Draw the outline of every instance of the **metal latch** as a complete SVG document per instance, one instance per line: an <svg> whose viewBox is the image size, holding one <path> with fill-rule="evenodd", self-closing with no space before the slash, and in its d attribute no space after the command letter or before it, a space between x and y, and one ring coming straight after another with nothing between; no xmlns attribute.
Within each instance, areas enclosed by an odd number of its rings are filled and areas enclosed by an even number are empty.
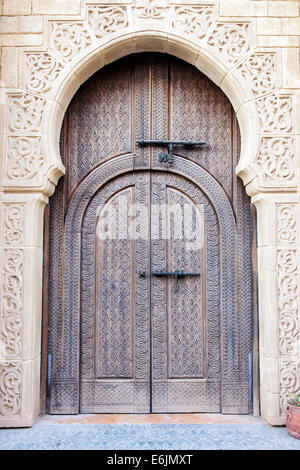
<svg viewBox="0 0 300 470"><path fill-rule="evenodd" d="M151 145L160 146L167 146L168 148L168 153L160 153L159 156L159 161L162 162L168 162L171 166L173 162L173 147L176 146L192 147L193 146L202 146L207 144L205 142L191 141L180 141L158 140L137 140L137 144L140 146L153 146Z"/></svg>
<svg viewBox="0 0 300 470"><path fill-rule="evenodd" d="M152 275L160 277L165 276L167 276L174 277L176 284L175 291L179 290L178 289L178 279L182 277L189 276L200 276L200 273L190 272L185 272L182 270L177 270L173 272L155 271L154 272L153 270Z"/></svg>

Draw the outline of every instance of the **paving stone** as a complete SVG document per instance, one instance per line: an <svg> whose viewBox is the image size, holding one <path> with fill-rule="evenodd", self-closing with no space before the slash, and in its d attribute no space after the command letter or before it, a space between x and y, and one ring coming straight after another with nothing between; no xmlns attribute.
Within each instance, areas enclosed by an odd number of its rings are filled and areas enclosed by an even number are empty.
<svg viewBox="0 0 300 470"><path fill-rule="evenodd" d="M123 450L217 450L300 450L300 440L290 437L285 427L271 427L259 422L259 424L115 424L67 424L37 425L28 429L12 429L0 430L0 450Z"/></svg>

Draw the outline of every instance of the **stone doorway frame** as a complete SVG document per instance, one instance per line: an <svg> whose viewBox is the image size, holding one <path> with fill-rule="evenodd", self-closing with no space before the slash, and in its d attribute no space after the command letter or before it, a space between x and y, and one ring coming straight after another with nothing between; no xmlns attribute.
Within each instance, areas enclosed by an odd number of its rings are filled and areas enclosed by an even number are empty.
<svg viewBox="0 0 300 470"><path fill-rule="evenodd" d="M224 14L224 1L176 1L136 0L72 2L67 15L58 6L55 16L51 6L58 3L33 1L33 8L26 18L36 24L39 3L45 6L41 27L42 45L20 38L12 45L2 48L2 63L5 71L2 75L1 110L4 118L1 128L1 149L3 156L1 202L1 267L0 362L0 427L33 426L39 412L43 250L43 212L58 180L64 173L59 152L60 129L66 108L79 86L103 66L129 54L148 51L169 53L194 65L224 91L235 109L241 132L241 155L237 170L257 211L257 245L258 261L260 386L261 414L269 424L278 425L285 423L287 395L300 391L299 302L299 271L298 234L299 206L298 202L300 110L299 106L300 84L298 69L293 65L297 46L284 52L277 36L264 34L266 46L261 46L262 30L270 31L271 23L262 5L273 2L242 0L238 17ZM294 17L287 20L290 30L298 31L292 22L298 14L289 5ZM257 21L262 18L267 22L259 29ZM300 2L277 2L296 5ZM17 18L20 12L6 18Z"/></svg>

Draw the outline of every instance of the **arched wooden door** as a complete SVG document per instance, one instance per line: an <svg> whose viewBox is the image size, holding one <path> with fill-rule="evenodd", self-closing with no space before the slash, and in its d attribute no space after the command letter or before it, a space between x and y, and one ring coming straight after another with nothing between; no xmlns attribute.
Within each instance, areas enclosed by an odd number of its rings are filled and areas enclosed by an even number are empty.
<svg viewBox="0 0 300 470"><path fill-rule="evenodd" d="M125 58L101 70L85 83L71 102L64 123L60 144L67 174L60 182L50 204L48 296L49 328L48 408L51 413L134 412L202 412L249 413L251 409L251 365L253 316L251 246L252 242L250 202L234 172L239 152L238 128L231 105L220 89L193 67L175 58L160 54L140 54ZM204 141L207 145L199 147L176 147L172 162L161 161L160 154L167 150L159 145L138 146L135 141L140 140Z"/></svg>

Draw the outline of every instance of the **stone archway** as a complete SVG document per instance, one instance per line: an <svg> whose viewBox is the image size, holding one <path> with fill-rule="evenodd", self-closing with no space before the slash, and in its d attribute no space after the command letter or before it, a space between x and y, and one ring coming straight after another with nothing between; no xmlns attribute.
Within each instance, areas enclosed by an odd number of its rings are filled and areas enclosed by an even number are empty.
<svg viewBox="0 0 300 470"><path fill-rule="evenodd" d="M257 7L251 10L247 2L243 2L239 19L224 13L224 6L219 10L216 2L188 5L148 0L100 5L90 2L79 12L45 18L44 46L23 44L20 37L19 55L11 64L12 73L3 84L4 118L2 146L5 157L3 172L2 215L3 219L1 343L0 356L0 426L31 426L38 415L39 391L43 240L43 210L64 170L60 160L58 147L59 133L64 113L71 98L80 85L93 73L104 65L130 53L145 51L168 52L193 64L217 84L229 98L236 112L241 131L242 145L240 162L237 171L257 208L258 220L258 261L261 392L261 414L271 424L281 424L285 422L287 393L299 391L299 331L297 225L298 207L296 147L299 131L296 119L298 108L299 84L292 69L290 78L282 71L284 66L292 68L291 63L274 41L271 47L257 47L257 35L254 28L254 17L267 15ZM12 78L18 69L18 83ZM290 19L290 30L296 27Z"/></svg>

